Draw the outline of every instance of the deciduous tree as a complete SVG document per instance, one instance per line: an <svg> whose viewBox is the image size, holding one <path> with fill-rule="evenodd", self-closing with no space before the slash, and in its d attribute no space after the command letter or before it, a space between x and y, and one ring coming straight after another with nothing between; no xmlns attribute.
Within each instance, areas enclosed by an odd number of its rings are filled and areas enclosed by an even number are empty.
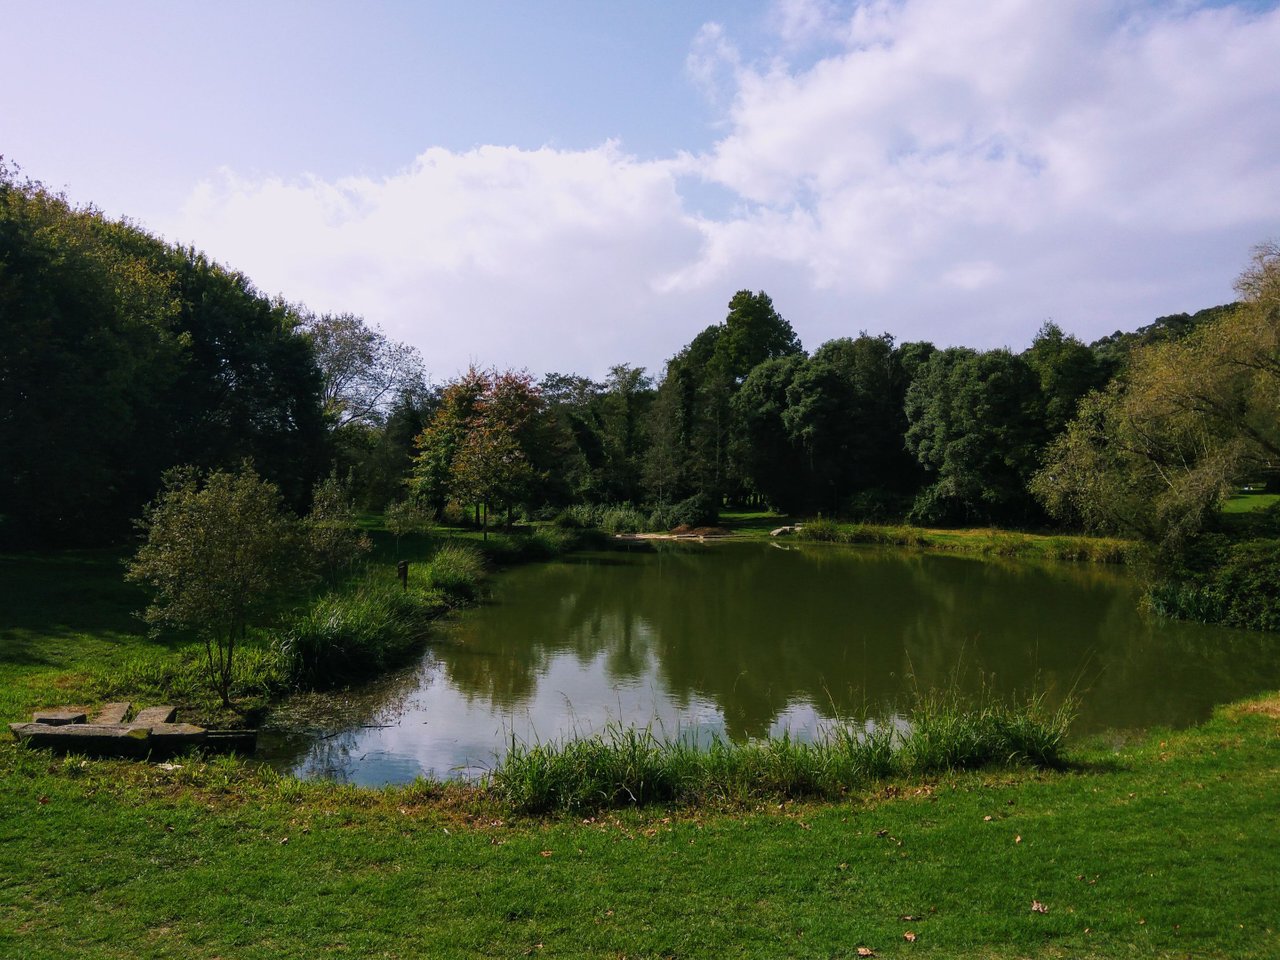
<svg viewBox="0 0 1280 960"><path fill-rule="evenodd" d="M155 627L192 631L204 644L210 685L228 707L234 675L234 655L249 627L267 614L305 578L308 565L301 544L298 521L283 508L278 487L260 478L247 463L237 473L216 470L203 479L192 467L168 472L161 493L148 505L139 524L147 538L128 565L127 579L151 585L156 593L144 616Z"/></svg>

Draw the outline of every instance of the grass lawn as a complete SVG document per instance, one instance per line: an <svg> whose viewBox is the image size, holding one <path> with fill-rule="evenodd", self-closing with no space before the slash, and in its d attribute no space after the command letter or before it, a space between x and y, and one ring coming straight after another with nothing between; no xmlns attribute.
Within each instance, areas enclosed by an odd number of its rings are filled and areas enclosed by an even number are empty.
<svg viewBox="0 0 1280 960"><path fill-rule="evenodd" d="M1077 744L1068 773L984 772L883 783L837 802L736 808L650 809L589 817L517 818L480 790L425 785L374 791L287 780L237 760L183 760L173 767L52 756L0 743L0 958L23 958L562 957L858 957L860 946L882 957L1188 957L1273 958L1280 955L1280 693L1222 709L1203 727L1136 740ZM47 559L3 557L0 614L0 719L14 720L33 707L73 702L93 688L84 679L126 657L175 655L143 638L128 615L142 600L115 580L118 556L76 553Z"/></svg>
<svg viewBox="0 0 1280 960"><path fill-rule="evenodd" d="M1275 494L1248 492L1238 492L1229 498L1222 508L1223 514L1242 514L1264 509L1271 506L1280 500L1280 494Z"/></svg>
<svg viewBox="0 0 1280 960"><path fill-rule="evenodd" d="M508 956L855 957L860 945L882 956L1103 957L1277 957L1277 906L1280 897L1280 697L1225 710L1204 727L1111 751L1098 746L1079 755L1085 767L1068 774L970 774L928 783L889 784L839 803L732 811L659 809L591 819L517 820L471 793L420 788L368 791L277 780L241 764L185 762L179 770L104 761L58 760L8 744L0 749L0 957L427 957Z"/></svg>

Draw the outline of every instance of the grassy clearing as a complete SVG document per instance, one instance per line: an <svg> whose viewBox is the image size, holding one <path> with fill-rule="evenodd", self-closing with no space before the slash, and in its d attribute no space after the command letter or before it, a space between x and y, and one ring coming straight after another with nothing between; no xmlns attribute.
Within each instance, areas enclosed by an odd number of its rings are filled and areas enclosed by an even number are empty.
<svg viewBox="0 0 1280 960"><path fill-rule="evenodd" d="M283 779L234 761L184 761L176 768L45 756L4 743L0 754L0 956L28 958L283 958L324 956L855 957L861 945L884 957L1275 957L1280 951L1274 906L1280 899L1280 695L1224 709L1202 728L1120 744L1096 743L1077 752L1073 770L897 776L834 803L781 802L534 819L512 816L476 790L423 784L375 792Z"/></svg>
<svg viewBox="0 0 1280 960"><path fill-rule="evenodd" d="M1280 501L1280 494L1275 494L1248 492L1240 492L1230 497L1222 506L1222 514L1239 514L1250 513L1268 508Z"/></svg>

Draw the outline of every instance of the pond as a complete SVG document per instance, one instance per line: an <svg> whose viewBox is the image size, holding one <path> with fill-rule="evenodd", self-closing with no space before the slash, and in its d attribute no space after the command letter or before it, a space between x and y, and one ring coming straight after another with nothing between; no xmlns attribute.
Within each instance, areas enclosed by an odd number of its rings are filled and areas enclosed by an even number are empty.
<svg viewBox="0 0 1280 960"><path fill-rule="evenodd" d="M1006 697L1041 693L1054 705L1073 692L1081 703L1074 732L1190 725L1207 717L1214 705L1280 685L1280 663L1275 636L1162 620L1140 612L1137 585L1123 570L1085 564L1005 562L873 547L742 542L637 544L507 571L494 579L488 601L448 622L417 664L353 693L293 698L278 721L293 733L265 733L261 742L268 761L281 770L371 785L475 774L489 768L513 738L528 743L599 731L606 723L649 725L664 736L756 738L784 733L809 738L832 717L897 715L918 692L944 689Z"/></svg>

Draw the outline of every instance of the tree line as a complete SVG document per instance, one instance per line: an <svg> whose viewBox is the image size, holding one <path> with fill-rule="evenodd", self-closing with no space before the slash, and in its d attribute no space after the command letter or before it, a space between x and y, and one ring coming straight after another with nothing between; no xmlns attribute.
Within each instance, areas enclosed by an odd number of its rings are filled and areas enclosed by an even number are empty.
<svg viewBox="0 0 1280 960"><path fill-rule="evenodd" d="M346 479L361 508L377 511L409 501L433 513L488 524L489 517L548 516L570 505L631 504L662 520L709 524L726 504L770 507L789 513L937 524L1064 525L1125 533L1170 545L1194 539L1232 487L1247 479L1272 480L1277 464L1277 250L1263 246L1241 279L1239 303L1173 316L1087 344L1046 322L1025 351L941 346L862 332L806 350L766 293L741 290L730 299L724 319L706 327L670 358L659 376L627 363L614 366L603 380L559 372L535 380L525 372L474 369L443 385L428 386L418 354L352 314L322 315L258 291L245 275L90 208L80 208L0 162L0 536L9 541L64 543L121 540L172 466L230 470L248 459L296 511L306 510L317 480L333 472Z"/></svg>

